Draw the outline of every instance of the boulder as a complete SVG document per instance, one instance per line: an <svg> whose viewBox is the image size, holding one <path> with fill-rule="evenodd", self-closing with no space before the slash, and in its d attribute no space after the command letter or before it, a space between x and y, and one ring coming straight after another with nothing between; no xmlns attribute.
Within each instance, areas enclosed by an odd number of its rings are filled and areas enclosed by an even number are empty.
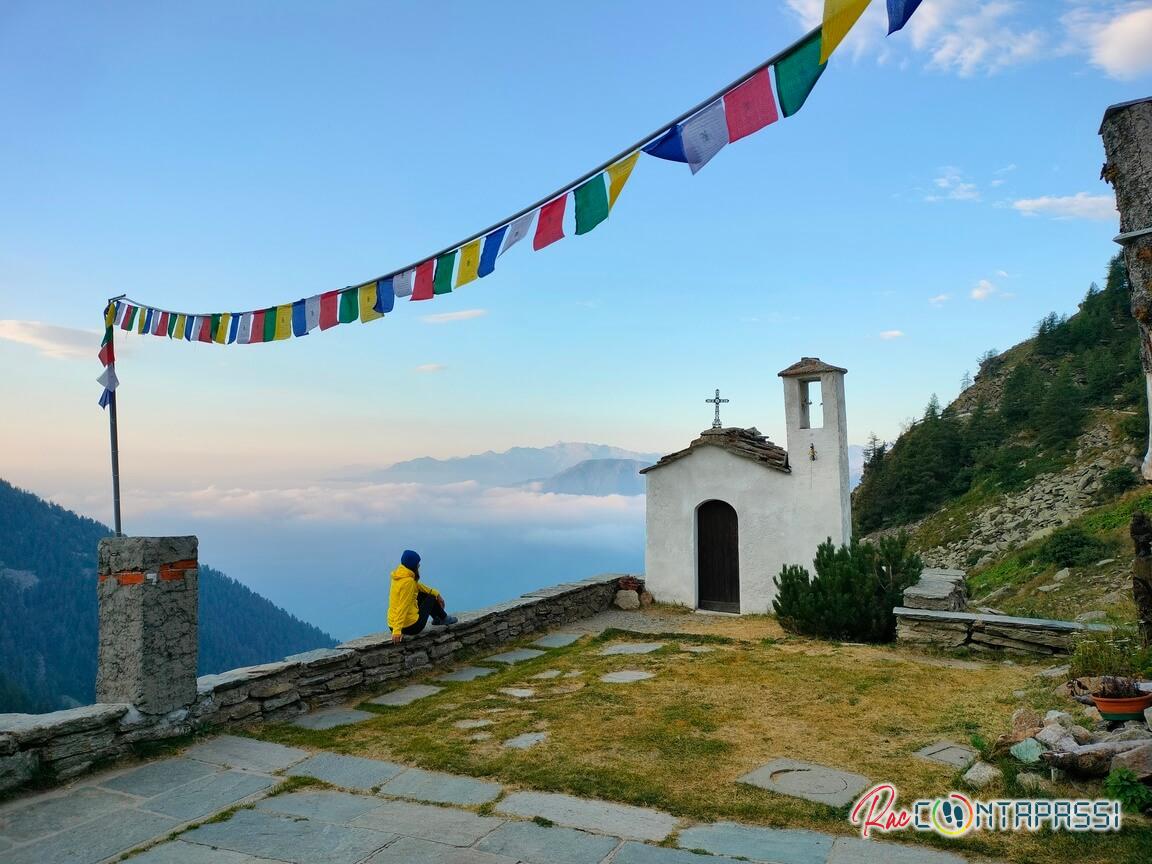
<svg viewBox="0 0 1152 864"><path fill-rule="evenodd" d="M1035 738L1028 738L1019 742L1010 748L1011 755L1019 761L1025 764L1030 765L1038 764L1041 760L1041 754L1045 751L1045 747L1040 741Z"/></svg>
<svg viewBox="0 0 1152 864"><path fill-rule="evenodd" d="M977 789L983 788L1000 780L1002 776L1001 770L994 766L978 760L961 778L970 786Z"/></svg>
<svg viewBox="0 0 1152 864"><path fill-rule="evenodd" d="M42 742L62 736L91 730L116 723L129 711L130 705L114 703L100 703L93 705L42 714L0 714L0 732L8 733L19 744L24 745Z"/></svg>
<svg viewBox="0 0 1152 864"><path fill-rule="evenodd" d="M1116 755L1111 760L1110 770L1116 770L1121 767L1133 772L1139 780L1144 781L1152 780L1152 742Z"/></svg>
<svg viewBox="0 0 1152 864"><path fill-rule="evenodd" d="M1011 718L1012 728L1012 734L1017 741L1030 737L1043 728L1044 722L1038 713L1030 708L1019 708L1014 711Z"/></svg>
<svg viewBox="0 0 1152 864"><path fill-rule="evenodd" d="M635 610L640 608L640 598L638 592L634 590L617 590L613 603L616 607L623 610Z"/></svg>
<svg viewBox="0 0 1152 864"><path fill-rule="evenodd" d="M1075 748L1078 743L1067 728L1059 724L1052 724L1045 727L1031 739L1024 739L1037 741L1050 751L1067 751ZM1012 754L1015 755L1015 747Z"/></svg>
<svg viewBox="0 0 1152 864"><path fill-rule="evenodd" d="M648 591L647 590L640 592L639 599L642 606L651 606L654 602L654 596Z"/></svg>

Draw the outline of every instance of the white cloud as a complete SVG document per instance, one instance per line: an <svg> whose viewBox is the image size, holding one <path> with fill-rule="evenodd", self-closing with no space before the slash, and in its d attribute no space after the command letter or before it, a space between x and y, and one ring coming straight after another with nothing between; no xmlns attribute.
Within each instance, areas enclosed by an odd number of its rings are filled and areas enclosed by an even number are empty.
<svg viewBox="0 0 1152 864"><path fill-rule="evenodd" d="M87 358L94 362L100 346L101 332L64 327L36 321L28 321L8 319L0 319L0 340L27 345L35 349L43 356L62 359Z"/></svg>
<svg viewBox="0 0 1152 864"><path fill-rule="evenodd" d="M1009 278L1010 274L1006 271L1001 269L996 271L996 275L1003 278Z"/></svg>
<svg viewBox="0 0 1152 864"><path fill-rule="evenodd" d="M442 372L448 367L444 364L438 363L427 363L416 366L415 369L416 372L425 374Z"/></svg>
<svg viewBox="0 0 1152 864"><path fill-rule="evenodd" d="M934 306L940 306L947 302L952 296L946 293L941 293L929 299L929 303Z"/></svg>
<svg viewBox="0 0 1152 864"><path fill-rule="evenodd" d="M1106 220L1118 218L1114 197L1110 195L1090 195L1084 192L1069 196L1045 196L1029 199L1020 199L1012 202L1012 208L1027 216L1044 215L1057 219L1095 219Z"/></svg>
<svg viewBox="0 0 1152 864"><path fill-rule="evenodd" d="M901 338L905 335L901 330L888 330L880 333L879 338L885 341L889 341Z"/></svg>
<svg viewBox="0 0 1152 864"><path fill-rule="evenodd" d="M420 318L423 322L431 324L441 324L473 319L485 316L488 314L486 309L471 309L452 312L427 315Z"/></svg>
<svg viewBox="0 0 1152 864"><path fill-rule="evenodd" d="M970 295L973 300L982 301L987 299L999 291L998 287L986 279L981 279L973 288Z"/></svg>
<svg viewBox="0 0 1152 864"><path fill-rule="evenodd" d="M1152 72L1152 7L1145 2L1127 2L1106 4L1078 0L1070 11L1060 18L1065 28L1068 50L1085 52L1092 63L1114 78L1130 79L1147 72Z"/></svg>
<svg viewBox="0 0 1152 864"><path fill-rule="evenodd" d="M924 195L924 200L929 201L951 200L966 201L980 201L980 193L976 184L968 180L960 169L954 166L945 166L940 169L940 174L932 181L938 191Z"/></svg>

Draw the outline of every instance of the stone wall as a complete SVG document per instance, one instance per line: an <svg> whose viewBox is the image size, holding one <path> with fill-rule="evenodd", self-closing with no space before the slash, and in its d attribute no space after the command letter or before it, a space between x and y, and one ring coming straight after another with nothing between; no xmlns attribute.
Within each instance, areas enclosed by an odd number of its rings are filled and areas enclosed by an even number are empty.
<svg viewBox="0 0 1152 864"><path fill-rule="evenodd" d="M284 721L317 706L351 699L356 693L454 661L461 652L491 648L534 632L586 618L610 608L620 575L606 575L531 592L515 600L460 615L460 622L449 629L433 628L394 645L388 632L361 637L331 649L320 649L286 658L282 661L198 678L196 698L186 706L161 714L145 713L128 703L104 703L40 715L0 714L0 791L19 788L34 779L63 781L86 771L96 763L123 755L136 743L161 740L199 731L253 723Z"/></svg>
<svg viewBox="0 0 1152 864"><path fill-rule="evenodd" d="M1029 655L1071 654L1075 638L1082 633L1111 629L1103 625L1045 619L1020 618L1012 616L898 607L894 611L897 617L897 638L899 642L948 649L967 648L974 651Z"/></svg>

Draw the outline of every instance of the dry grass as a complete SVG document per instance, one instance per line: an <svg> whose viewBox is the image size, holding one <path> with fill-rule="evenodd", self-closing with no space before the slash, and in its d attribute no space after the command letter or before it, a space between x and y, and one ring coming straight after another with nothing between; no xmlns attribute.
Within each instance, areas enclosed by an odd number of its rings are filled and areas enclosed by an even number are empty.
<svg viewBox="0 0 1152 864"><path fill-rule="evenodd" d="M737 777L781 755L816 762L896 784L905 805L916 798L942 795L959 786L955 770L914 757L914 751L939 739L992 741L1010 726L1010 714L1022 701L1012 693L1027 689L1037 707L1048 708L1053 698L1027 665L978 664L868 646L834 644L785 636L772 619L677 616L660 610L661 624L673 621L683 636L665 635L666 647L649 655L598 656L602 642L653 640L652 634L606 634L473 682L451 685L442 693L403 708L379 709L381 720L323 732L271 726L261 734L284 742L412 763L424 767L498 779L507 784L652 806L695 820L723 819L851 834L845 812L736 783ZM1152 846L1152 832L1145 823L1128 827L1120 836L991 834L952 841L907 831L892 836L1014 862L1121 862ZM628 685L600 683L599 675L626 667L656 672L656 678ZM527 751L505 750L501 742L522 732L548 730L549 742ZM523 701L497 692L509 686L535 688L534 697ZM487 719L493 724L481 730L458 730L452 724L461 719ZM577 674L542 681L531 677L547 669ZM1064 787L1051 793L1080 797L1097 791ZM681 644L706 645L709 653L683 653ZM471 740L477 731L492 734L489 740Z"/></svg>

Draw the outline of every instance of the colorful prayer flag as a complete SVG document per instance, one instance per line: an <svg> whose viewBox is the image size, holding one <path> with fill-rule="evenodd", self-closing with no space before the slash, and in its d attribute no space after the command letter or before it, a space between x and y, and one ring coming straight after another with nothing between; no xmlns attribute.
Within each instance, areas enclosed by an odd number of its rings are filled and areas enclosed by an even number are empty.
<svg viewBox="0 0 1152 864"><path fill-rule="evenodd" d="M565 193L540 208L536 231L533 241L533 249L538 251L555 242L563 237L563 222L567 193Z"/></svg>
<svg viewBox="0 0 1152 864"><path fill-rule="evenodd" d="M150 326L152 310L149 307L141 310L138 320L137 334L142 335L148 332Z"/></svg>
<svg viewBox="0 0 1152 864"><path fill-rule="evenodd" d="M170 334L170 312L164 311L159 315L155 324L154 334L158 336L165 336Z"/></svg>
<svg viewBox="0 0 1152 864"><path fill-rule="evenodd" d="M115 362L114 343L111 341L105 341L99 352L98 357L103 366L107 366Z"/></svg>
<svg viewBox="0 0 1152 864"><path fill-rule="evenodd" d="M383 313L376 309L378 298L378 282L374 280L357 287L359 311L359 319L361 323L366 323L383 317Z"/></svg>
<svg viewBox="0 0 1152 864"><path fill-rule="evenodd" d="M607 170L610 183L609 194L609 211L613 207L618 197L628 180L639 157L639 150L629 156L610 166Z"/></svg>
<svg viewBox="0 0 1152 864"><path fill-rule="evenodd" d="M769 70L765 68L731 90L723 97L729 142L735 142L778 120L778 115L775 100L773 95Z"/></svg>
<svg viewBox="0 0 1152 864"><path fill-rule="evenodd" d="M320 322L320 295L315 295L304 300L305 308L306 331L310 332L318 327Z"/></svg>
<svg viewBox="0 0 1152 864"><path fill-rule="evenodd" d="M236 340L238 344L249 344L252 340L254 312L245 312L241 317Z"/></svg>
<svg viewBox="0 0 1152 864"><path fill-rule="evenodd" d="M266 314L265 310L257 310L252 312L251 325L249 340L249 344L256 344L264 342L265 326L265 320Z"/></svg>
<svg viewBox="0 0 1152 864"><path fill-rule="evenodd" d="M214 316L210 315L201 316L198 320L199 330L197 334L198 341L206 343L212 342L212 325Z"/></svg>
<svg viewBox="0 0 1152 864"><path fill-rule="evenodd" d="M275 321L274 339L278 341L290 338L292 335L292 303L276 306Z"/></svg>
<svg viewBox="0 0 1152 864"><path fill-rule="evenodd" d="M139 308L128 304L121 327L125 331L131 331L134 325L136 317Z"/></svg>
<svg viewBox="0 0 1152 864"><path fill-rule="evenodd" d="M275 341L277 337L277 307L268 307L264 312L262 338L262 342L266 343Z"/></svg>
<svg viewBox="0 0 1152 864"><path fill-rule="evenodd" d="M825 63L845 37L872 0L825 0L823 18L820 62Z"/></svg>
<svg viewBox="0 0 1152 864"><path fill-rule="evenodd" d="M194 341L197 337L199 330L199 326L200 316L189 315L187 321L185 331L185 341Z"/></svg>
<svg viewBox="0 0 1152 864"><path fill-rule="evenodd" d="M213 342L221 344L226 340L226 323L223 312L211 316L210 334Z"/></svg>
<svg viewBox="0 0 1152 864"><path fill-rule="evenodd" d="M187 316L182 313L176 315L173 336L176 339L185 339L185 330L187 323Z"/></svg>
<svg viewBox="0 0 1152 864"><path fill-rule="evenodd" d="M100 376L96 379L99 384L106 389L113 392L117 389L119 383L114 364L109 364L102 372Z"/></svg>
<svg viewBox="0 0 1152 864"><path fill-rule="evenodd" d="M382 315L392 312L394 308L395 296L392 277L384 279L378 280L377 285L375 310Z"/></svg>
<svg viewBox="0 0 1152 864"><path fill-rule="evenodd" d="M306 311L306 301L302 299L295 301L292 305L292 329L293 335L297 337L304 336L308 334Z"/></svg>
<svg viewBox="0 0 1152 864"><path fill-rule="evenodd" d="M125 315L126 315L129 304L118 302L116 306L114 321L116 326L122 326Z"/></svg>
<svg viewBox="0 0 1152 864"><path fill-rule="evenodd" d="M452 277L457 252L453 250L438 257L435 264L434 287L434 295L440 295L452 292Z"/></svg>
<svg viewBox="0 0 1152 864"><path fill-rule="evenodd" d="M340 323L338 314L339 306L339 291L329 291L320 295L320 312L319 325L321 330L326 330Z"/></svg>
<svg viewBox="0 0 1152 864"><path fill-rule="evenodd" d="M435 261L430 259L418 265L415 272L415 285L411 297L412 301L430 300L434 295L434 271Z"/></svg>
<svg viewBox="0 0 1152 864"><path fill-rule="evenodd" d="M662 135L654 141L642 148L644 152L654 157L671 161L684 162L688 161L681 135L681 126L678 124L671 127Z"/></svg>
<svg viewBox="0 0 1152 864"><path fill-rule="evenodd" d="M232 344L236 342L241 317L239 313L230 313L229 331L227 337L227 343Z"/></svg>
<svg viewBox="0 0 1152 864"><path fill-rule="evenodd" d="M110 328L114 323L115 321L118 304L109 301L105 308L104 316L105 326Z"/></svg>
<svg viewBox="0 0 1152 864"><path fill-rule="evenodd" d="M102 409L106 409L112 397L112 392L107 389L104 389L99 400L99 405Z"/></svg>
<svg viewBox="0 0 1152 864"><path fill-rule="evenodd" d="M573 192L576 226L575 233L579 235L587 233L607 218L609 211L607 191L605 185L605 175L601 173L577 187Z"/></svg>
<svg viewBox="0 0 1152 864"><path fill-rule="evenodd" d="M414 270L408 270L401 273L395 274L393 278L393 287L394 293L397 298L401 298L410 296L413 290Z"/></svg>
<svg viewBox="0 0 1152 864"><path fill-rule="evenodd" d="M500 253L502 243L509 226L503 226L488 234L485 238L478 271L479 277L483 278L494 271L496 260Z"/></svg>
<svg viewBox="0 0 1152 864"><path fill-rule="evenodd" d="M887 0L887 7L889 23L888 35L898 31L903 28L920 4L922 0Z"/></svg>
<svg viewBox="0 0 1152 864"><path fill-rule="evenodd" d="M520 217L512 222L508 227L500 254L505 253L528 234L537 211L533 211Z"/></svg>
<svg viewBox="0 0 1152 864"><path fill-rule="evenodd" d="M460 263L457 276L456 287L458 288L478 278L478 270L480 259L481 240L477 239L465 244L460 250Z"/></svg>
<svg viewBox="0 0 1152 864"><path fill-rule="evenodd" d="M350 323L357 320L359 313L358 287L349 287L340 291L340 301L338 313L338 317L341 324Z"/></svg>
<svg viewBox="0 0 1152 864"><path fill-rule="evenodd" d="M173 338L178 316L178 313L168 313L167 328L167 334L169 338Z"/></svg>
<svg viewBox="0 0 1152 864"><path fill-rule="evenodd" d="M691 171L694 175L729 142L723 100L716 100L683 123L681 132L684 151Z"/></svg>
<svg viewBox="0 0 1152 864"><path fill-rule="evenodd" d="M775 63L775 73L777 96L779 100L780 111L784 117L789 117L799 111L822 74L827 65L820 61L821 32L816 32Z"/></svg>

